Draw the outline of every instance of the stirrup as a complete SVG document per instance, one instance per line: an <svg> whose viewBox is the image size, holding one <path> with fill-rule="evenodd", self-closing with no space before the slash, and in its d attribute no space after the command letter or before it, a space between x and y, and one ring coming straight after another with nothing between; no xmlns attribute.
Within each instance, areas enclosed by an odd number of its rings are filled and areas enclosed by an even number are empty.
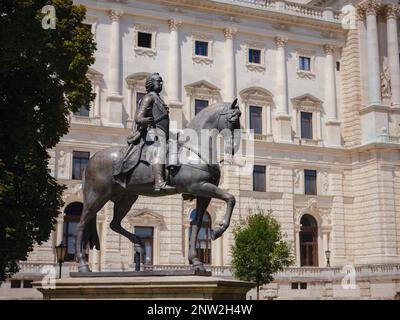
<svg viewBox="0 0 400 320"><path fill-rule="evenodd" d="M155 184L154 187L154 191L166 191L175 189L176 188L167 185L166 182L163 182L159 184Z"/></svg>

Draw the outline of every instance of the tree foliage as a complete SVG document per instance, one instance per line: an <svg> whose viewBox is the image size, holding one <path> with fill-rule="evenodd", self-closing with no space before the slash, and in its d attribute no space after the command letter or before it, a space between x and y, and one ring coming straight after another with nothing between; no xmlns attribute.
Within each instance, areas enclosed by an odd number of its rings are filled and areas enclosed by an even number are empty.
<svg viewBox="0 0 400 320"><path fill-rule="evenodd" d="M18 271L18 260L25 260L36 242L40 244L48 239L60 209L63 204L61 196L64 188L57 183L48 170L49 158L47 150L55 146L61 137L69 131L68 115L94 99L90 82L86 77L89 66L94 63L93 55L96 48L91 32L82 23L86 13L84 6L74 6L72 0L55 0L51 1L37 0L3 0L0 4L0 176L0 281ZM44 5L54 5L56 12L56 29L45 29L41 26L45 15L41 12Z"/></svg>
<svg viewBox="0 0 400 320"><path fill-rule="evenodd" d="M234 275L240 280L256 282L257 287L257 298L258 298L260 285L273 281L273 274L294 263L291 247L289 243L283 240L281 229L277 220L273 218L270 210L266 213L258 209L255 213L250 213L246 218L242 219L235 226L233 231L235 242L231 249L232 257L232 267Z"/></svg>

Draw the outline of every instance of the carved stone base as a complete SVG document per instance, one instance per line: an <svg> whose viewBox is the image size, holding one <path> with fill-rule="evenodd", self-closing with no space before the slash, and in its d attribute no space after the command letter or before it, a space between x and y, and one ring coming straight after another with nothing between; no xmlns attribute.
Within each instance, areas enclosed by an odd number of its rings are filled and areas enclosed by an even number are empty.
<svg viewBox="0 0 400 320"><path fill-rule="evenodd" d="M95 278L91 277L83 278L68 278L56 280L55 288L42 288L40 281L33 284L43 295L44 299L58 300L71 299L136 299L144 300L159 299L173 299L226 300L245 300L247 292L255 286L253 283L234 280L199 276L168 276L164 277L107 277Z"/></svg>

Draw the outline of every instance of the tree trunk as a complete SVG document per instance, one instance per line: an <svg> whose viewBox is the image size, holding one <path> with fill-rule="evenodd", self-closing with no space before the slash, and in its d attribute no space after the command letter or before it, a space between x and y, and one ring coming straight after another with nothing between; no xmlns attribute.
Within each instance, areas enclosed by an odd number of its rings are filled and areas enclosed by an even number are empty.
<svg viewBox="0 0 400 320"><path fill-rule="evenodd" d="M259 282L257 282L257 300L259 300Z"/></svg>

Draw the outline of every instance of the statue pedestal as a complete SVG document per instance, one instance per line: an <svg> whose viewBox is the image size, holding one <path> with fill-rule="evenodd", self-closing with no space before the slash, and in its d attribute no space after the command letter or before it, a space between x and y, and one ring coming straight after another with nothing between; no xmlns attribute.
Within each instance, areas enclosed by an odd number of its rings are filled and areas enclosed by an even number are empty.
<svg viewBox="0 0 400 320"><path fill-rule="evenodd" d="M192 299L203 300L245 300L247 292L256 285L252 283L234 280L195 275L169 276L123 276L113 277L109 276L95 277L75 277L61 279L57 279L53 288L42 287L41 282L34 283L34 285L43 295L44 299L124 299L154 300L167 299L188 300Z"/></svg>

